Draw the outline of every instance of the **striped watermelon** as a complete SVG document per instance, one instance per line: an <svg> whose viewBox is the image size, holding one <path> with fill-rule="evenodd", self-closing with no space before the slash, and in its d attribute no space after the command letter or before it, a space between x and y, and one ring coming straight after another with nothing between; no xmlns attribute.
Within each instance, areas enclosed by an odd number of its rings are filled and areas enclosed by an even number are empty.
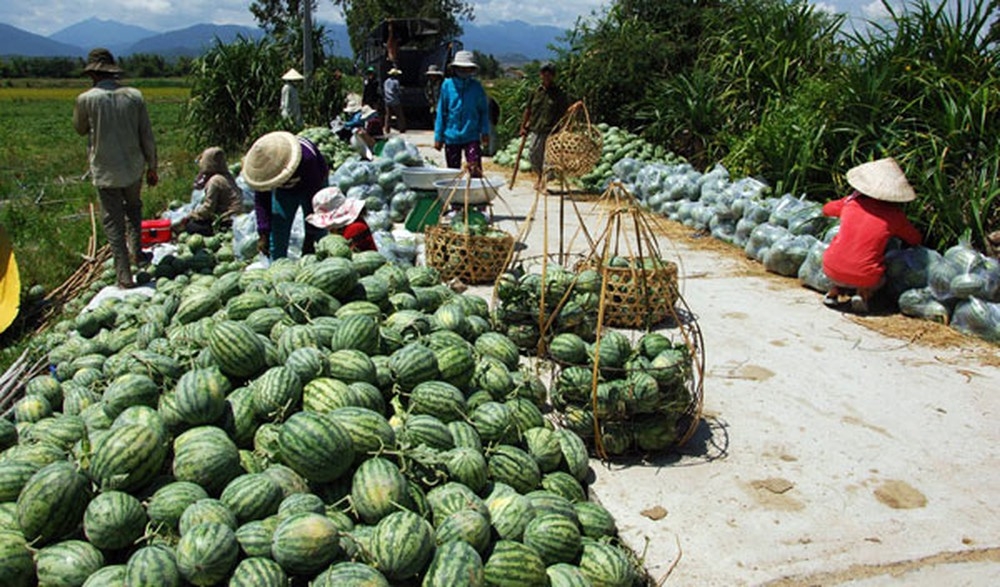
<svg viewBox="0 0 1000 587"><path fill-rule="evenodd" d="M306 384L316 378L322 377L328 374L330 365L326 354L318 348L312 347L303 347L295 349L289 353L284 365L296 373L301 381Z"/></svg>
<svg viewBox="0 0 1000 587"><path fill-rule="evenodd" d="M407 511L400 511L387 515L376 525L371 540L371 552L377 568L390 580L400 580L416 576L423 571L430 561L434 548L434 538L432 526L417 514Z"/></svg>
<svg viewBox="0 0 1000 587"><path fill-rule="evenodd" d="M635 570L630 559L623 550L612 545L595 540L585 540L580 558L579 566L581 573L595 585L605 585L611 587L630 587L635 579Z"/></svg>
<svg viewBox="0 0 1000 587"><path fill-rule="evenodd" d="M568 472L581 482L585 479L589 471L589 458L586 446L583 441L577 434L572 431L564 429L560 429L555 432L558 434L564 462Z"/></svg>
<svg viewBox="0 0 1000 587"><path fill-rule="evenodd" d="M104 565L104 557L100 550L88 542L80 540L69 540L45 546L35 553L35 566L39 585L50 586L63 586L82 585L88 577Z"/></svg>
<svg viewBox="0 0 1000 587"><path fill-rule="evenodd" d="M353 476L351 490L351 505L362 521L368 524L375 524L389 514L398 510L407 497L406 489L407 483L406 479L395 464L383 458L370 458L360 463Z"/></svg>
<svg viewBox="0 0 1000 587"><path fill-rule="evenodd" d="M377 570L367 565L356 562L341 562L333 565L316 577L311 587L341 587L346 586L369 587L390 587L388 580Z"/></svg>
<svg viewBox="0 0 1000 587"><path fill-rule="evenodd" d="M578 524L577 514L572 502L561 496L544 489L529 492L525 495L538 515L542 515L553 514L562 516Z"/></svg>
<svg viewBox="0 0 1000 587"><path fill-rule="evenodd" d="M69 450L85 436L87 427L82 417L73 415L60 415L56 417L45 418L33 424L26 428L23 438L26 442L45 443L54 445L64 450Z"/></svg>
<svg viewBox="0 0 1000 587"><path fill-rule="evenodd" d="M519 493L524 494L537 488L541 481L541 473L535 460L528 454L519 448L509 445L499 445L492 450L488 460L488 470L491 479L511 486Z"/></svg>
<svg viewBox="0 0 1000 587"><path fill-rule="evenodd" d="M593 381L593 372L590 367L576 366L571 366L561 370L558 375L554 384L554 388L558 391L560 395L568 401L579 404L589 404L591 400Z"/></svg>
<svg viewBox="0 0 1000 587"><path fill-rule="evenodd" d="M230 321L241 321L247 318L252 313L257 310L275 305L276 301L273 296L261 291L247 291L229 299L225 305L226 314Z"/></svg>
<svg viewBox="0 0 1000 587"><path fill-rule="evenodd" d="M494 546L492 553L484 565L485 578L488 585L499 587L547 587L548 579L543 561L533 549L513 540L498 540Z"/></svg>
<svg viewBox="0 0 1000 587"><path fill-rule="evenodd" d="M14 423L9 420L4 418L0 418L0 451L6 450L8 448L17 444L18 438L17 428Z"/></svg>
<svg viewBox="0 0 1000 587"><path fill-rule="evenodd" d="M458 540L465 541L481 554L486 552L491 542L491 528L490 523L486 516L477 511L469 509L456 511L445 517L437 526L435 530L435 538L438 545Z"/></svg>
<svg viewBox="0 0 1000 587"><path fill-rule="evenodd" d="M284 497L298 493L306 493L310 491L308 483L303 477L287 466L277 463L272 463L262 472L273 479L282 489Z"/></svg>
<svg viewBox="0 0 1000 587"><path fill-rule="evenodd" d="M233 571L228 582L229 587L287 587L290 579L280 565L269 558L255 557L242 560Z"/></svg>
<svg viewBox="0 0 1000 587"><path fill-rule="evenodd" d="M488 465L486 459L481 452L475 449L466 447L456 447L445 454L449 478L465 485L477 493L485 489L489 479Z"/></svg>
<svg viewBox="0 0 1000 587"><path fill-rule="evenodd" d="M345 473L350 467L354 458L354 450L351 437L347 432L336 420L325 414L310 412L300 412L293 415L282 425L278 442L282 461L309 481L326 482L335 480Z"/></svg>
<svg viewBox="0 0 1000 587"><path fill-rule="evenodd" d="M229 482L223 490L219 498L222 503L235 514L239 523L261 519L276 513L284 496L281 487L268 476L261 473L239 475Z"/></svg>
<svg viewBox="0 0 1000 587"><path fill-rule="evenodd" d="M278 514L285 515L308 512L323 514L326 509L326 505L320 497L311 493L296 493L283 498L278 507Z"/></svg>
<svg viewBox="0 0 1000 587"><path fill-rule="evenodd" d="M221 301L217 293L207 290L194 290L194 292L182 298L179 306L173 316L173 322L176 324L188 324L212 314L221 308Z"/></svg>
<svg viewBox="0 0 1000 587"><path fill-rule="evenodd" d="M331 412L339 408L352 406L356 407L358 397L345 382L327 377L322 377L310 381L303 389L302 403L305 410L324 413Z"/></svg>
<svg viewBox="0 0 1000 587"><path fill-rule="evenodd" d="M443 381L426 381L415 386L410 394L409 405L411 413L431 415L446 423L464 418L467 411L465 397L457 387Z"/></svg>
<svg viewBox="0 0 1000 587"><path fill-rule="evenodd" d="M338 298L342 298L352 291L357 283L360 274L350 260L339 257L330 257L301 269L295 278L299 282L316 287L328 294Z"/></svg>
<svg viewBox="0 0 1000 587"><path fill-rule="evenodd" d="M355 452L355 463L358 464L372 454L392 448L396 442L395 433L388 421L380 414L370 409L358 407L345 407L336 409L329 413L330 417L341 425L351 437Z"/></svg>
<svg viewBox="0 0 1000 587"><path fill-rule="evenodd" d="M183 374L177 382L174 392L174 408L178 417L186 424L193 426L213 423L223 416L226 406L226 397L231 389L231 384L225 375L216 367L206 369L193 369Z"/></svg>
<svg viewBox="0 0 1000 587"><path fill-rule="evenodd" d="M361 314L352 314L340 319L338 325L331 338L329 346L332 351L347 349L353 349L361 351L368 355L373 355L377 353L379 337L379 326L377 321L369 315Z"/></svg>
<svg viewBox="0 0 1000 587"><path fill-rule="evenodd" d="M556 470L562 464L562 452L558 435L551 429L543 427L535 427L525 430L523 436L528 452L538 465L541 472L546 473Z"/></svg>
<svg viewBox="0 0 1000 587"><path fill-rule="evenodd" d="M366 294L362 289L355 288L354 292L350 294L351 301L343 305L336 313L336 317L341 319L352 316L366 316L377 322L381 317L381 309L378 304L371 302L366 299L359 299Z"/></svg>
<svg viewBox="0 0 1000 587"><path fill-rule="evenodd" d="M231 320L215 323L209 336L209 348L214 359L223 373L237 379L248 379L254 377L266 368L266 349L263 343L249 325Z"/></svg>
<svg viewBox="0 0 1000 587"><path fill-rule="evenodd" d="M173 444L174 454L172 468L175 478L180 481L189 481L200 485L211 495L217 495L228 482L241 473L239 450L222 429L214 426L201 426L189 430L176 437Z"/></svg>
<svg viewBox="0 0 1000 587"><path fill-rule="evenodd" d="M509 370L513 370L517 369L520 361L520 356L518 347L510 338L498 332L491 331L483 334L475 340L475 348L481 357L491 357L497 359Z"/></svg>
<svg viewBox="0 0 1000 587"><path fill-rule="evenodd" d="M194 526L182 535L176 546L176 557L177 567L184 579L197 586L215 585L228 577L235 567L239 556L239 547L232 529L228 526L218 523L206 522Z"/></svg>
<svg viewBox="0 0 1000 587"><path fill-rule="evenodd" d="M418 414L407 417L401 428L397 430L397 438L400 445L415 447L422 445L438 450L448 450L454 447L453 440L447 427L443 422L434 416Z"/></svg>
<svg viewBox="0 0 1000 587"><path fill-rule="evenodd" d="M535 515L530 500L515 491L509 491L498 493L496 491L485 500L490 514L491 524L501 539L520 541L528 524ZM503 484L497 482L498 486Z"/></svg>
<svg viewBox="0 0 1000 587"><path fill-rule="evenodd" d="M120 587L125 585L127 567L123 564L117 564L113 565L107 565L99 569L90 575L84 583L82 587Z"/></svg>
<svg viewBox="0 0 1000 587"><path fill-rule="evenodd" d="M504 400L514 391L515 385L510 372L501 360L490 356L483 356L478 363L474 380L474 386L481 390L487 391L495 400Z"/></svg>
<svg viewBox="0 0 1000 587"><path fill-rule="evenodd" d="M550 587L591 587L592 583L580 570L579 567L565 563L558 563L548 567L546 571L550 582Z"/></svg>
<svg viewBox="0 0 1000 587"><path fill-rule="evenodd" d="M364 382L377 385L377 375L375 366L368 354L360 350L354 349L342 349L333 352L328 356L329 368L329 376L347 383L358 382Z"/></svg>
<svg viewBox="0 0 1000 587"><path fill-rule="evenodd" d="M565 332L556 335L549 344L548 350L553 359L561 363L573 365L586 365L588 361L587 343L581 337L574 333Z"/></svg>
<svg viewBox="0 0 1000 587"><path fill-rule="evenodd" d="M335 523L325 516L312 513L300 513L292 515L280 522L275 530L272 542L272 554L275 560L287 572L293 574L315 574L328 566L342 554L339 531Z"/></svg>
<svg viewBox="0 0 1000 587"><path fill-rule="evenodd" d="M475 374L476 360L473 351L466 343L462 345L450 345L434 350L435 356L439 370L440 379L453 385L457 388L464 391L469 389Z"/></svg>
<svg viewBox="0 0 1000 587"><path fill-rule="evenodd" d="M24 390L24 394L28 396L40 395L45 397L50 403L54 407L60 406L62 401L62 389L58 379L51 375L47 374L33 377L25 384ZM4 444L0 441L0 448L5 448Z"/></svg>
<svg viewBox="0 0 1000 587"><path fill-rule="evenodd" d="M148 519L146 510L138 499L126 493L115 491L110 491L98 495L89 503L85 511L83 522L85 535L92 545L103 550L117 550L129 547L144 535Z"/></svg>
<svg viewBox="0 0 1000 587"><path fill-rule="evenodd" d="M419 383L436 379L440 376L436 356L431 349L421 344L415 343L410 343L393 353L389 359L389 367L395 382L404 391L412 391Z"/></svg>
<svg viewBox="0 0 1000 587"><path fill-rule="evenodd" d="M115 378L108 386L103 393L101 402L106 415L113 420L125 409L132 406L143 405L155 408L160 391L156 383L146 375L128 373Z"/></svg>
<svg viewBox="0 0 1000 587"><path fill-rule="evenodd" d="M268 335L275 324L280 323L291 324L292 320L284 310L278 307L266 307L254 311L244 320L245 324L258 334L263 335Z"/></svg>
<svg viewBox="0 0 1000 587"><path fill-rule="evenodd" d="M247 557L271 557L271 543L273 539L274 531L280 521L278 516L272 516L263 520L257 520L245 523L236 529L235 535L241 549Z"/></svg>
<svg viewBox="0 0 1000 587"><path fill-rule="evenodd" d="M617 530L616 523L612 515L602 506L596 503L587 501L573 503L583 536L594 539L599 539L603 537L613 537L617 535Z"/></svg>
<svg viewBox="0 0 1000 587"><path fill-rule="evenodd" d="M486 585L484 571L484 566L479 553L470 545L463 541L451 541L439 546L422 582L422 587L452 587L458 585L473 587L481 587Z"/></svg>
<svg viewBox="0 0 1000 587"><path fill-rule="evenodd" d="M0 464L0 503L7 502L15 502L27 482L41 467L29 462L9 461L2 461Z"/></svg>
<svg viewBox="0 0 1000 587"><path fill-rule="evenodd" d="M218 425L230 436L238 447L245 448L252 446L254 433L259 425L253 405L252 396L254 390L250 387L241 387L234 390L226 397L223 414Z"/></svg>
<svg viewBox="0 0 1000 587"><path fill-rule="evenodd" d="M289 414L297 410L301 402L303 390L302 384L295 372L285 366L276 366L267 370L251 384L253 389L252 402L258 418L265 421L281 421Z"/></svg>
<svg viewBox="0 0 1000 587"><path fill-rule="evenodd" d="M286 362L290 353L299 348L319 348L318 336L316 330L310 325L301 325L297 324L280 328L280 332L272 332L272 337L274 337L277 344L278 354L282 362Z"/></svg>
<svg viewBox="0 0 1000 587"><path fill-rule="evenodd" d="M544 489L562 497L573 503L582 502L587 500L585 489L575 477L564 471L553 471L544 475L542 479L541 484Z"/></svg>
<svg viewBox="0 0 1000 587"><path fill-rule="evenodd" d="M0 584L11 587L31 587L36 584L36 577L35 566L32 553L23 537L20 533L8 531L0 531Z"/></svg>
<svg viewBox="0 0 1000 587"><path fill-rule="evenodd" d="M130 556L126 564L125 585L154 585L168 587L181 587L183 580L179 571L174 550L164 544L153 544L139 549Z"/></svg>
<svg viewBox="0 0 1000 587"><path fill-rule="evenodd" d="M44 396L25 396L15 402L14 407L14 418L17 423L29 423L36 422L52 415L54 411L49 401Z"/></svg>
<svg viewBox="0 0 1000 587"><path fill-rule="evenodd" d="M510 408L511 420L518 438L520 438L524 431L529 429L544 426L545 420L540 409L531 401L527 399L518 397L511 397L504 402Z"/></svg>
<svg viewBox="0 0 1000 587"><path fill-rule="evenodd" d="M512 425L510 409L507 405L493 401L489 401L475 408L470 415L471 422L483 440L488 443L499 442L507 438L512 433Z"/></svg>
<svg viewBox="0 0 1000 587"><path fill-rule="evenodd" d="M222 524L234 530L239 526L235 514L218 499L206 498L195 502L186 508L180 518L178 524L179 534L182 536L196 526L206 523Z"/></svg>
<svg viewBox="0 0 1000 587"><path fill-rule="evenodd" d="M552 514L538 516L530 521L524 531L522 542L527 546L533 548L547 565L563 562L568 563L574 562L582 547L580 530L574 521L563 516Z"/></svg>
<svg viewBox="0 0 1000 587"><path fill-rule="evenodd" d="M447 424L450 433L456 448L470 448L478 452L482 452L483 445L482 440L476 428L467 422L462 420L456 420Z"/></svg>
<svg viewBox="0 0 1000 587"><path fill-rule="evenodd" d="M482 499L468 487L460 483L454 482L449 482L432 489L427 495L427 500L433 515L434 524L438 525L448 516L458 511L469 509L473 510L488 518L489 514L489 509Z"/></svg>
<svg viewBox="0 0 1000 587"><path fill-rule="evenodd" d="M74 532L81 524L86 507L91 497L90 485L88 479L76 470L75 466L67 461L58 461L43 467L28 480L17 499L17 519L23 535L28 540L39 545L54 542Z"/></svg>
<svg viewBox="0 0 1000 587"><path fill-rule="evenodd" d="M162 526L166 529L176 531L181 516L187 507L199 500L209 498L208 494L202 486L192 482L184 481L174 481L161 487L150 497L146 506L146 512L151 523L155 526Z"/></svg>

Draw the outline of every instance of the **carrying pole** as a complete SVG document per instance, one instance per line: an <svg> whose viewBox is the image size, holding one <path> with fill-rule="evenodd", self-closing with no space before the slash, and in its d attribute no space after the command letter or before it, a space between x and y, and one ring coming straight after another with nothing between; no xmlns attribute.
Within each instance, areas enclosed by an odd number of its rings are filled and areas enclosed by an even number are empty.
<svg viewBox="0 0 1000 587"><path fill-rule="evenodd" d="M521 137L521 139L517 154L515 159L513 171L509 186L508 185L509 189L513 189L517 175L519 170L520 164L527 137L527 133Z"/></svg>

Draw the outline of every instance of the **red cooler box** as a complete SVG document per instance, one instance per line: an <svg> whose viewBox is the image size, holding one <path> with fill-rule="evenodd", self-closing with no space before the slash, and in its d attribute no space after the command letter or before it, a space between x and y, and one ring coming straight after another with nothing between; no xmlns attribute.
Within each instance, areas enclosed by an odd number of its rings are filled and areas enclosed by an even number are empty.
<svg viewBox="0 0 1000 587"><path fill-rule="evenodd" d="M171 221L168 219L155 219L151 220L143 220L141 224L141 243L143 247L149 247L155 244L170 242L172 236L171 227Z"/></svg>

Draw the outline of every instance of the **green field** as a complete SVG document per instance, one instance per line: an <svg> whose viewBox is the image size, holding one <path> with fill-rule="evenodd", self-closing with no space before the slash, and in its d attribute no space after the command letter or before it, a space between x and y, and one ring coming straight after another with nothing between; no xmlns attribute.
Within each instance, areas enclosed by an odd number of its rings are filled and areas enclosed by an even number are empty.
<svg viewBox="0 0 1000 587"><path fill-rule="evenodd" d="M53 84L38 80L0 89L0 221L13 239L23 286L38 284L50 289L62 283L78 266L91 234L90 205L99 213L95 187L83 177L87 170L86 138L76 134L71 124L74 99L87 85L82 81ZM190 184L196 172L194 160L200 146L187 144L181 116L190 91L179 81L139 80L134 83L145 95L157 142L159 161L160 185L152 189L144 188L144 218L154 217L173 199L187 200L190 196ZM98 244L105 242L98 215Z"/></svg>

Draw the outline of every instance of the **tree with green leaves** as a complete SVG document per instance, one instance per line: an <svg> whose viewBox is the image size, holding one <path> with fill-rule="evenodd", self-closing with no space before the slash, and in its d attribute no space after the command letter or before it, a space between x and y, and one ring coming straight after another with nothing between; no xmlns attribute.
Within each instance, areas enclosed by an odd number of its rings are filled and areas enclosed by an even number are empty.
<svg viewBox="0 0 1000 587"><path fill-rule="evenodd" d="M439 20L442 34L446 36L458 36L462 33L461 21L472 21L474 17L474 5L466 0L333 0L334 4L340 7L343 12L348 29L352 48L355 54L360 54L368 34L383 20L393 18L429 18ZM281 0L266 0L270 2L278 2Z"/></svg>

